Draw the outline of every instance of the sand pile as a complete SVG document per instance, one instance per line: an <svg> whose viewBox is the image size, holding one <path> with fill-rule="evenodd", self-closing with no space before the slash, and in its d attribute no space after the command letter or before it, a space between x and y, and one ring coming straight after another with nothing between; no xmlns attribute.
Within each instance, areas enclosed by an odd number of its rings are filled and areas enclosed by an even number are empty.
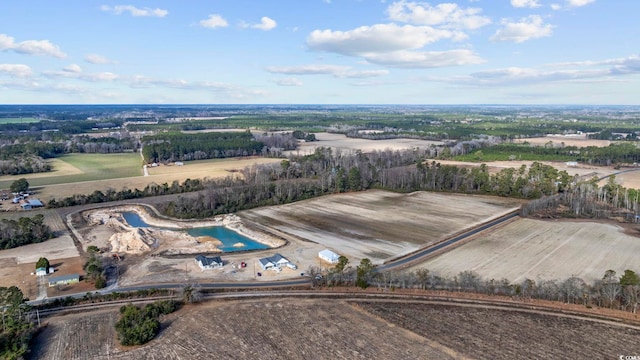
<svg viewBox="0 0 640 360"><path fill-rule="evenodd" d="M113 252L117 253L124 252L122 253L139 254L147 252L155 245L155 240L151 235L151 231L147 229L131 229L133 230L117 233L112 235L109 240Z"/></svg>

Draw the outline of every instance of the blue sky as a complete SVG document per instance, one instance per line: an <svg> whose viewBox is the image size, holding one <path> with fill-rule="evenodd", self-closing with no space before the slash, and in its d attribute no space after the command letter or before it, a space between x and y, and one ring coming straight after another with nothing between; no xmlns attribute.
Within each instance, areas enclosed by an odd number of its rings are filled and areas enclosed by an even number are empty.
<svg viewBox="0 0 640 360"><path fill-rule="evenodd" d="M41 0L7 1L0 2L0 104L167 103L246 104L640 104L640 28L637 24L640 0L462 0L455 2L384 1L375 0L219 0L143 1Z"/></svg>

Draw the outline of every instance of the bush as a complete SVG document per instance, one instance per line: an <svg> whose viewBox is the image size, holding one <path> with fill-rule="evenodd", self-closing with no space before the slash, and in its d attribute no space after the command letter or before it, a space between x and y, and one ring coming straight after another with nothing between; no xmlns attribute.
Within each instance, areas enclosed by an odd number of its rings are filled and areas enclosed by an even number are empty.
<svg viewBox="0 0 640 360"><path fill-rule="evenodd" d="M118 321L115 326L121 344L125 346L145 344L154 338L157 334L160 328L159 316L168 314L178 309L178 304L173 301L161 301L150 304L147 304L143 309L139 308L131 304L120 307L121 318Z"/></svg>

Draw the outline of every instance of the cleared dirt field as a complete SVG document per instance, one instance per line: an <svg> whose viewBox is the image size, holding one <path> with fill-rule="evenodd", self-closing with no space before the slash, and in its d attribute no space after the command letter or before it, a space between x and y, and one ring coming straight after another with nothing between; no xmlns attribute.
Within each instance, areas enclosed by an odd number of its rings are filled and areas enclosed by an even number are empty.
<svg viewBox="0 0 640 360"><path fill-rule="evenodd" d="M635 354L640 330L612 324L534 313L493 309L484 307L467 307L424 303L347 301L330 299L316 300L286 299L216 301L187 307L162 319L163 327L158 337L146 345L125 349L118 346L113 326L117 320L117 310L54 317L46 320L49 325L36 337L30 358L35 359L249 359L446 359L475 358L479 359L616 358L621 354Z"/></svg>
<svg viewBox="0 0 640 360"><path fill-rule="evenodd" d="M370 152L378 150L398 150L420 148L426 148L432 145L441 145L445 143L438 141L431 141L415 139L395 139L373 140L354 138L349 138L342 134L321 132L315 134L317 141L313 142L301 142L298 150L285 152L285 154L299 154L303 155L313 153L317 147L330 147L335 149L339 149L343 151L353 151L360 150L364 152Z"/></svg>
<svg viewBox="0 0 640 360"><path fill-rule="evenodd" d="M566 221L548 221L529 219L520 219L501 227L491 233L481 235L476 239L414 267L411 269L425 268L443 275L452 276L462 271L471 270L476 272L485 279L508 279L513 282L520 282L527 278L535 280L563 280L572 276L578 276L589 283L602 278L606 270L612 269L621 274L627 269L640 271L640 263L637 256L640 252L640 238L626 234L623 228L611 223L578 222Z"/></svg>
<svg viewBox="0 0 640 360"><path fill-rule="evenodd" d="M386 260L400 256L441 240L453 234L474 226L517 208L522 203L517 200L503 198L420 192L401 194L382 191L368 191L364 192L333 195L286 205L262 208L240 212L240 217L303 240L320 244L348 257L353 261L368 258L378 264Z"/></svg>
<svg viewBox="0 0 640 360"><path fill-rule="evenodd" d="M548 136L513 140L517 143L524 143L526 142L534 146L545 146L550 142L555 147L561 147L564 142L564 146L568 146L585 147L589 146L604 147L608 146L614 142L606 140L587 139L586 134L585 135L575 136Z"/></svg>
<svg viewBox="0 0 640 360"><path fill-rule="evenodd" d="M393 324L412 331L416 334L430 339L450 348L454 349L471 358L492 360L499 359L598 359L616 359L621 354L637 354L637 339L640 335L640 330L583 320L550 315L476 307L466 307L423 304L419 303L398 305L381 302L359 304L362 308Z"/></svg>

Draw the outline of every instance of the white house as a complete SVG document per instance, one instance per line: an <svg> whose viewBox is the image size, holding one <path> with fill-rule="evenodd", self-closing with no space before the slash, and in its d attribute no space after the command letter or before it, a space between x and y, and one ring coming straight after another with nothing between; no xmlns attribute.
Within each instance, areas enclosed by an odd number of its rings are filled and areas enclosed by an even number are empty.
<svg viewBox="0 0 640 360"><path fill-rule="evenodd" d="M58 285L67 285L77 283L79 282L79 274L73 274L69 275L65 275L56 277L50 277L48 283L49 287L52 287Z"/></svg>
<svg viewBox="0 0 640 360"><path fill-rule="evenodd" d="M296 268L294 264L280 254L277 253L269 257L259 259L259 263L263 270L272 269L279 269L283 266L287 266L292 268Z"/></svg>
<svg viewBox="0 0 640 360"><path fill-rule="evenodd" d="M203 255L198 255L194 258L196 262L202 270L209 269L217 268L221 268L223 266L223 262L219 256L213 257L207 257Z"/></svg>
<svg viewBox="0 0 640 360"><path fill-rule="evenodd" d="M319 258L329 263L334 264L338 263L339 257L339 255L327 249L323 250L318 253Z"/></svg>
<svg viewBox="0 0 640 360"><path fill-rule="evenodd" d="M36 269L36 275L39 276L44 276L48 274L48 271L46 267L41 267Z"/></svg>

